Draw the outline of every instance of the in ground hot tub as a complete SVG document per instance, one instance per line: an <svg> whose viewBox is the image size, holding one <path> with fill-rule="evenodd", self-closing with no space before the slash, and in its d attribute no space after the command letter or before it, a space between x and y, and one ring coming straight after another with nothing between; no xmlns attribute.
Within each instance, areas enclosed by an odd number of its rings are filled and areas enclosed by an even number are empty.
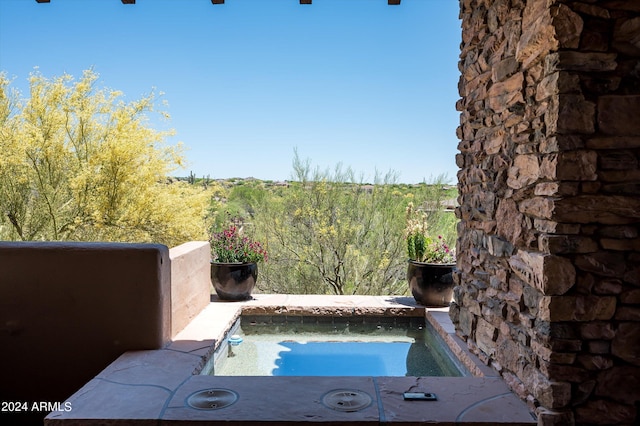
<svg viewBox="0 0 640 426"><path fill-rule="evenodd" d="M429 323L422 317L378 317L372 316L346 317L311 317L243 316L231 326L212 358L203 369L202 374L221 376L434 376L460 377L470 375L469 371L464 367Z"/></svg>
<svg viewBox="0 0 640 426"><path fill-rule="evenodd" d="M385 424L479 424L533 426L536 422L525 404L509 390L496 371L484 365L465 349L465 345L456 337L445 309L426 312L424 307L416 306L410 298L375 296L258 295L256 300L230 303L212 302L176 336L171 344L160 350L126 352L66 401L72 406L72 411L51 413L45 421L48 426L71 424L97 425L116 422L130 424L168 423L222 425L232 423L255 426L273 424L304 425L309 423L374 425ZM420 318L427 320L472 374L464 377L408 376L222 376L200 374L215 357L213 352L227 344L229 333L234 334L233 326L241 316L247 320L250 315L270 315L272 322L298 321L333 322L337 318L357 321L362 317L381 316L380 327L387 327L389 323ZM403 395L436 394L436 399L414 400Z"/></svg>

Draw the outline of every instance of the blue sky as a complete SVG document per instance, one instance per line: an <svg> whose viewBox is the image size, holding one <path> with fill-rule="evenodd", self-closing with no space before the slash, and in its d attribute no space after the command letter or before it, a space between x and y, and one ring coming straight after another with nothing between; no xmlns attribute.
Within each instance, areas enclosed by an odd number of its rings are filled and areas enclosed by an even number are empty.
<svg viewBox="0 0 640 426"><path fill-rule="evenodd" d="M251 177L278 180L291 179L294 148L317 167L349 166L370 181L375 172L397 171L400 182L417 183L445 173L453 183L458 169L455 164L459 115L456 111L460 33L457 0L402 0L401 6L388 6L386 0L313 0L313 5L300 5L298 0L226 0L225 5L212 5L209 0L137 0L135 5L122 5L120 0L53 0L48 4L39 4L34 0L0 0L0 70L15 79L13 85L26 94L28 74L37 66L47 78L68 73L78 78L90 66L100 75L99 85L123 91L130 101L152 91L163 92L172 119L168 124L152 117L154 128L175 128L177 135L168 142L184 142L188 166L174 174L218 177Z"/></svg>

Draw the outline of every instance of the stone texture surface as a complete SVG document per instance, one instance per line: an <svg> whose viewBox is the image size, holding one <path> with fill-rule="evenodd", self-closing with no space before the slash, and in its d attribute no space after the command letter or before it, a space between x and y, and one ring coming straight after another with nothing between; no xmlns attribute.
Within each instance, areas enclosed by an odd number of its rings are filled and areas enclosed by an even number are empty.
<svg viewBox="0 0 640 426"><path fill-rule="evenodd" d="M226 423L233 423L245 425L275 424L299 424L310 421L321 422L368 424L375 425L379 424L379 403L376 394L376 388L372 377L316 377L311 380L307 377L268 377L192 376L176 390L161 418L166 421L180 421L207 422L207 424ZM335 389L350 389L366 393L372 400L371 404L359 411L344 412L331 409L322 404L322 396ZM239 396L236 403L217 410L201 410L192 408L185 403L188 397L196 392L213 388L233 390Z"/></svg>
<svg viewBox="0 0 640 426"><path fill-rule="evenodd" d="M383 405L383 421L385 425L420 425L427 424L450 425L472 422L496 425L504 424L515 425L525 425L534 423L534 419L529 413L522 411L522 403L499 378L463 378L453 381L438 377L405 377L401 378L376 378ZM402 396L404 392L435 392L439 400L431 402L405 401Z"/></svg>
<svg viewBox="0 0 640 426"><path fill-rule="evenodd" d="M369 296L260 295L250 301L233 303L216 301L210 304L176 336L170 346L160 350L127 352L66 401L74 409L49 414L45 421L46 426L128 424L134 425L183 424L297 425L309 424L344 425L419 425L424 424L455 425L492 425L533 426L536 422L530 408L513 393L495 371L478 360L454 334L455 330L446 308L425 310L410 299L401 297ZM475 376L457 377L257 377L197 375L205 360L242 312L253 315L257 312L282 317L291 312L310 314L322 311L324 315L331 315L331 306L339 313L349 308L353 315L359 316L361 312L378 312L381 308L405 310L405 317L424 316L451 346L453 351L469 361ZM370 396L371 404L357 411L347 412L331 409L321 402L324 395L336 389L358 390ZM229 406L213 410L196 409L188 405L187 400L193 393L208 389L230 389L238 395L237 401ZM437 401L404 401L403 392L432 392L437 394Z"/></svg>
<svg viewBox="0 0 640 426"><path fill-rule="evenodd" d="M462 28L460 98L456 106L460 112L458 172L460 198L455 299L450 311L458 335L483 361L497 369L516 394L536 408L539 425L596 424L637 424L640 341L640 237L640 2L633 0L581 1L503 0L462 0L461 7Z"/></svg>
<svg viewBox="0 0 640 426"><path fill-rule="evenodd" d="M640 120L637 119L637 111L640 110L640 95L617 96L611 95L609 96L600 96L598 104L598 123L599 127L603 133L613 135L636 135L640 134Z"/></svg>

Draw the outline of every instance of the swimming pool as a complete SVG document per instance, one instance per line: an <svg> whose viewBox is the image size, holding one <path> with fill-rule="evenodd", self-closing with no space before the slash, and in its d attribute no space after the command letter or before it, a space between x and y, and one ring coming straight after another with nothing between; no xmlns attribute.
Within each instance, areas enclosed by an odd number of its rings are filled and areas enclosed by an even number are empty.
<svg viewBox="0 0 640 426"><path fill-rule="evenodd" d="M242 316L230 329L208 365L203 369L203 373L219 376L431 376L461 377L470 374L452 354L433 328L421 318L411 318L397 319L385 317L331 318L303 317L278 317Z"/></svg>

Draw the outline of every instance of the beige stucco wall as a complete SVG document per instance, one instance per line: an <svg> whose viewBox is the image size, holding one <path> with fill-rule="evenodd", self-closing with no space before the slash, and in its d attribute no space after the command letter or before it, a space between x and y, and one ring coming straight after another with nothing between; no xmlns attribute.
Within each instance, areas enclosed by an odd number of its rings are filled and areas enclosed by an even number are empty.
<svg viewBox="0 0 640 426"><path fill-rule="evenodd" d="M0 400L62 401L125 351L160 348L170 341L171 331L170 257L167 246L152 244L31 242L26 243L0 242L0 357Z"/></svg>
<svg viewBox="0 0 640 426"><path fill-rule="evenodd" d="M171 298L172 302L171 329L172 338L178 333L198 314L209 304L211 291L210 270L210 246L208 242L197 242L193 241L170 249L169 254L171 262Z"/></svg>

